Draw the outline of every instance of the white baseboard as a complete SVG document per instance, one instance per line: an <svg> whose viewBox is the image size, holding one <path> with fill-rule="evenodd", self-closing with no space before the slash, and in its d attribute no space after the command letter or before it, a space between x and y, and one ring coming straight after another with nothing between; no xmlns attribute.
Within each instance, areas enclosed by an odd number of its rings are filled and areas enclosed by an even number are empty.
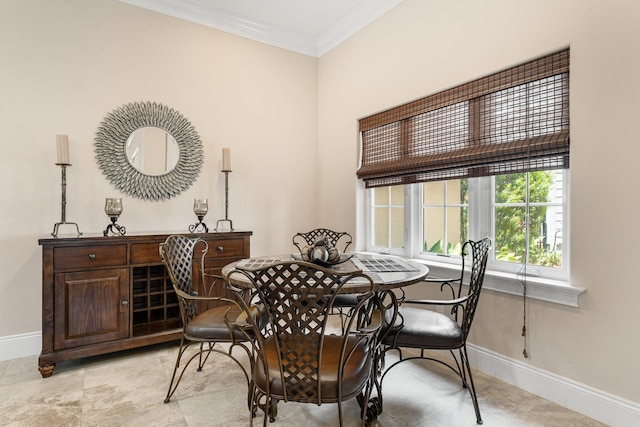
<svg viewBox="0 0 640 427"><path fill-rule="evenodd" d="M36 332L0 337L0 361L36 355L40 353L42 346L42 335L40 331Z"/></svg>
<svg viewBox="0 0 640 427"><path fill-rule="evenodd" d="M640 404L611 394L529 365L519 361L477 346L469 344L468 349L470 363L473 368L539 396L613 427L640 426Z"/></svg>

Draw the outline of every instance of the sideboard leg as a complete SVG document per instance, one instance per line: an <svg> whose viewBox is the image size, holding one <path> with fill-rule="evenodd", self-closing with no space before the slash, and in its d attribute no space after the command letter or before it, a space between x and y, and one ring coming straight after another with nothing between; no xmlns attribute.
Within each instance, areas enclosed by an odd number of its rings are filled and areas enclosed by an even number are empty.
<svg viewBox="0 0 640 427"><path fill-rule="evenodd" d="M51 376L57 364L53 363L52 364L44 365L39 366L38 369L40 372L43 378L47 378Z"/></svg>

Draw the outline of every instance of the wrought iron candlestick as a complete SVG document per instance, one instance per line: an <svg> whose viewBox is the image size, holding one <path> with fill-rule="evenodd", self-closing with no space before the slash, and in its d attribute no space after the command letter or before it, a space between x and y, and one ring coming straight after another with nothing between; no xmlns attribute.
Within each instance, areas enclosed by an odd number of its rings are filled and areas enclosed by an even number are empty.
<svg viewBox="0 0 640 427"><path fill-rule="evenodd" d="M229 224L230 231L234 231L232 223L228 216L229 199L228 201L228 177L231 170L222 170L222 171L225 175L225 218L217 221L215 231L218 231L219 225L222 222L228 222Z"/></svg>
<svg viewBox="0 0 640 427"><path fill-rule="evenodd" d="M105 198L105 212L110 218L111 222L103 232L103 235L106 236L110 233L117 235L124 236L126 233L126 228L116 223L119 216L122 212L123 208L121 198Z"/></svg>
<svg viewBox="0 0 640 427"><path fill-rule="evenodd" d="M61 167L61 221L55 224L52 234L53 237L57 237L60 225L75 225L78 237L82 235L79 228L78 224L74 222L67 222L66 219L66 167L72 165L68 163L57 163L55 164Z"/></svg>
<svg viewBox="0 0 640 427"><path fill-rule="evenodd" d="M198 223L193 224L189 226L189 231L192 233L205 231L207 234L209 231L207 225L203 221L204 218L208 211L208 199L194 199L194 205L193 209L198 219Z"/></svg>

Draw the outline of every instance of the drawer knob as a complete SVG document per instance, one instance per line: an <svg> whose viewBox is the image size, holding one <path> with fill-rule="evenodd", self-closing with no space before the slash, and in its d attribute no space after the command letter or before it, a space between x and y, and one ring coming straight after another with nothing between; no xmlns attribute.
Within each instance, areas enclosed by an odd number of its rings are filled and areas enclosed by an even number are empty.
<svg viewBox="0 0 640 427"><path fill-rule="evenodd" d="M123 300L122 303L123 306L127 306L128 305L128 301L127 300Z"/></svg>
<svg viewBox="0 0 640 427"><path fill-rule="evenodd" d="M222 246L218 246L217 249L220 253L221 252L224 250L224 247Z"/></svg>
<svg viewBox="0 0 640 427"><path fill-rule="evenodd" d="M96 255L92 253L88 255L88 257L90 260L94 260L96 259Z"/></svg>

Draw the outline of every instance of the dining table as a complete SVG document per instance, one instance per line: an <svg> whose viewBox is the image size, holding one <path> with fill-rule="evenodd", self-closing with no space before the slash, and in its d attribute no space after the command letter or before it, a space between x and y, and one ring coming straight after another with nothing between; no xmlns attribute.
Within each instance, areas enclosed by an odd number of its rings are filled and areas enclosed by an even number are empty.
<svg viewBox="0 0 640 427"><path fill-rule="evenodd" d="M412 260L392 255L357 252L342 254L341 262L333 264L322 263L321 265L337 272L350 272L359 270L371 278L374 284L374 291L378 292L389 291L414 284L423 281L429 273L429 269L425 264ZM222 275L226 277L228 273L237 267L250 268L257 268L285 261L301 260L298 254L282 254L273 256L262 256L244 259L229 264L223 267ZM368 280L355 278L344 285L339 293L345 294L358 293L368 286ZM237 274L230 276L229 280L233 285L244 288L252 285L245 275Z"/></svg>

